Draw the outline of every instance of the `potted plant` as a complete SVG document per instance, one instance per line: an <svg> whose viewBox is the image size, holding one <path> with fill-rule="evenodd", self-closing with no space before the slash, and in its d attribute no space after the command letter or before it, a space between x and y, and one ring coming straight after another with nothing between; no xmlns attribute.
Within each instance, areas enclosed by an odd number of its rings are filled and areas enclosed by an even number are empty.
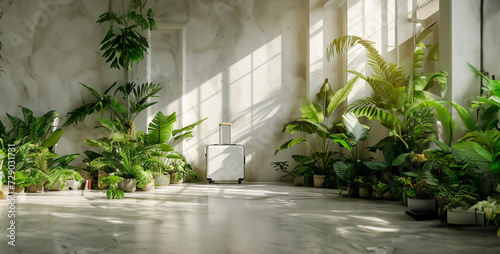
<svg viewBox="0 0 500 254"><path fill-rule="evenodd" d="M192 169L191 165L186 161L186 157L181 153L175 151L166 156L168 160L167 165L167 171L170 175L170 184L182 184L186 178L191 178L196 179L197 175Z"/></svg>
<svg viewBox="0 0 500 254"><path fill-rule="evenodd" d="M99 180L105 188L108 188L107 192L106 190L106 195L108 199L119 199L124 198L124 191L122 190L118 187L118 183L122 181L124 179L120 177L115 175L110 175L99 179Z"/></svg>
<svg viewBox="0 0 500 254"><path fill-rule="evenodd" d="M344 87L335 92L332 89L326 78L324 83L315 97L315 101L311 101L308 97L304 97L303 105L299 110L303 113L300 117L285 124L283 130L290 134L298 132L302 132L310 136L310 138L295 138L288 141L281 145L275 152L275 154L282 150L292 147L297 144L304 143L309 147L312 152L311 156L315 159L317 168L315 173L319 175L323 174L329 171L333 162L333 158L336 153L337 148L336 143L344 147L348 146L343 137L338 132L336 127L339 123L334 120L334 112L336 108L344 102L352 89L357 79L356 77L347 83ZM317 176L316 178L324 181L324 177Z"/></svg>
<svg viewBox="0 0 500 254"><path fill-rule="evenodd" d="M375 198L379 199L383 199L384 198L383 194L388 190L389 187L390 186L385 183L379 181L377 184L372 185L372 190L373 188Z"/></svg>
<svg viewBox="0 0 500 254"><path fill-rule="evenodd" d="M145 174L140 175L140 176L146 178L144 179L139 179L137 184L137 188L139 188L143 191L151 191L155 189L154 179L152 174L151 171L147 170L145 170Z"/></svg>
<svg viewBox="0 0 500 254"><path fill-rule="evenodd" d="M496 235L500 236L500 203L498 203L498 199L494 199L490 197L489 196L488 200L484 200L479 202L470 208L473 209L478 209L483 210L487 220L488 225L491 221L499 228Z"/></svg>
<svg viewBox="0 0 500 254"><path fill-rule="evenodd" d="M358 177L354 179L354 181L359 188L359 197L362 198L371 198L373 194L373 190L372 187L373 181L367 176L358 176Z"/></svg>
<svg viewBox="0 0 500 254"><path fill-rule="evenodd" d="M425 211L434 211L436 200L434 192L438 185L437 180L434 175L430 172L430 168L421 165L427 160L423 154L416 154L412 152L409 154L411 161L417 165L416 171L412 172L404 172L409 177L401 177L400 181L402 184L402 199L407 198L407 203L409 210L422 212ZM394 165L396 165L400 158L396 158Z"/></svg>
<svg viewBox="0 0 500 254"><path fill-rule="evenodd" d="M275 161L277 162L272 162L270 163L273 168L274 168L276 172L281 172L286 173L279 178L281 179L287 177L293 177L294 181L294 183L299 182L300 184L300 180L296 181L294 176L293 175L294 172L288 170L288 168L289 166L287 161ZM296 183L295 185L297 185ZM303 180L302 181L303 183Z"/></svg>

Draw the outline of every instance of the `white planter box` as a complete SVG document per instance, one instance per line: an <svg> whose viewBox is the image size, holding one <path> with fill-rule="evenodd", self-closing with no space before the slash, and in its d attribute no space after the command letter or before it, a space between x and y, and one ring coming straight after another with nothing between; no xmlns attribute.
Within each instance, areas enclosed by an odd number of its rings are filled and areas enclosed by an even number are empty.
<svg viewBox="0 0 500 254"><path fill-rule="evenodd" d="M466 225L485 225L485 216L483 212L481 211L476 211L475 209L471 209L464 211L460 209L451 209L453 210L448 210L447 215L447 223L449 224Z"/></svg>

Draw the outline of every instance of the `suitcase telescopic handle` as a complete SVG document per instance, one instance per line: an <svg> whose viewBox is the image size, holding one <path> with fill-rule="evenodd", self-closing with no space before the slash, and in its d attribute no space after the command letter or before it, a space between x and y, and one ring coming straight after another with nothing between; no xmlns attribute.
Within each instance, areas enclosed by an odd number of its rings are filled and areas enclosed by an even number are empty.
<svg viewBox="0 0 500 254"><path fill-rule="evenodd" d="M219 123L219 126L231 126L231 123Z"/></svg>

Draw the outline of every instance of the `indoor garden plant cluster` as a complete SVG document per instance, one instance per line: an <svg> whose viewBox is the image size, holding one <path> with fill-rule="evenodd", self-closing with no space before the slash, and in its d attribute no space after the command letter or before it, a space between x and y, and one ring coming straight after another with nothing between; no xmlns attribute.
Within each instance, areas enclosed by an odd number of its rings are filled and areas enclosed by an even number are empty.
<svg viewBox="0 0 500 254"><path fill-rule="evenodd" d="M290 147L301 142L314 142L318 144L324 144L323 140L330 138L350 152L333 160L334 149L319 150L307 143L316 162L307 170L313 172L322 167L322 172L335 172L340 186L348 186L350 190L359 187L380 191L388 191L406 203L408 200L428 198L433 207L438 195L444 208L468 209L472 207L488 207L488 221L498 222L495 212L496 202L499 198L500 168L500 133L496 127L499 121L498 113L500 108L500 82L489 79L471 65L471 70L482 77L485 83L484 91L470 107L463 107L443 99L447 88L447 73L442 71L434 73L422 73L422 66L426 45L418 42L414 52L412 75L407 77L400 66L385 61L375 48L373 43L355 36L343 36L333 41L329 46L326 53L328 60L352 47L360 45L366 49L369 64L372 68L373 74L369 77L355 71L347 71L355 76L346 86L338 91L347 96L356 78L366 81L372 89L371 96L359 99L348 104L341 120L333 121L321 119L326 104L321 104L321 95L315 103L304 103L301 109L302 117L286 124L284 129L289 133L301 131L313 137L293 139L282 145L277 151ZM382 151L385 161L375 161L369 158L362 159L357 148L357 143L369 138L368 129L358 122L356 117L365 117L369 120L378 120L380 124L388 129L389 135L368 149L373 152ZM456 109L463 123L470 131L456 143L452 145L452 136L457 126L451 114L451 108ZM441 124L443 130L441 136L437 134L437 121ZM435 85L439 86L439 95L429 91ZM323 163L319 155L328 155L328 164ZM318 94L329 94L323 85ZM334 99L332 91L329 98Z"/></svg>
<svg viewBox="0 0 500 254"><path fill-rule="evenodd" d="M13 157L15 158L15 183L17 191L22 192L26 187L28 192L38 192L36 191L52 188L57 184L63 188L66 184L67 180L81 180L81 176L70 163L80 155L72 154L59 157L54 151L56 145L65 131L61 129L54 130L53 123L58 116L58 111L52 110L39 117L34 116L33 112L27 108L21 106L23 118L18 118L6 113L12 127L9 131L4 124L0 121L0 136L2 147L2 155L6 154L9 147L14 147ZM2 168L3 175L7 176L7 156L2 156L4 161Z"/></svg>

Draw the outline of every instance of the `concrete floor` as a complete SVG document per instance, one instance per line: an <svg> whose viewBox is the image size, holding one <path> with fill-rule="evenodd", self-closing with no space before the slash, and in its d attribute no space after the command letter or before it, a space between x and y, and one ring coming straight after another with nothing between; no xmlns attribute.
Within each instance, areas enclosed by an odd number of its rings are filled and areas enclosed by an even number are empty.
<svg viewBox="0 0 500 254"><path fill-rule="evenodd" d="M292 186L288 184L266 183L245 183L241 184L187 184L159 187L153 192L126 193L126 198L122 200L107 200L102 191L86 191L83 197L81 191L47 192L43 194L18 195L16 206L16 247L8 246L8 206L6 200L0 201L0 241L0 253L169 253L372 253L500 253L500 237L496 236L495 226L473 227L450 227L438 221L415 221L404 213L405 208L399 201L383 201L346 198L339 195L337 190Z"/></svg>

